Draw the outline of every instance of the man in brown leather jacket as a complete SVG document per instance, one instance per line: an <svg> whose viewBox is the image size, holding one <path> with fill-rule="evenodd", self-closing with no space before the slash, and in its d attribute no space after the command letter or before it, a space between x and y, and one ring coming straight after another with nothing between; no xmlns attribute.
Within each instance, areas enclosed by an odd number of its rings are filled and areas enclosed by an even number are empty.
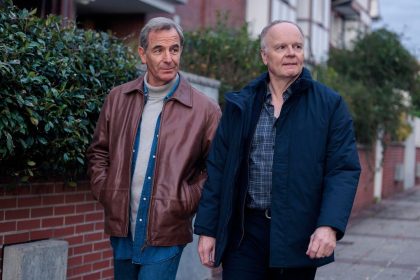
<svg viewBox="0 0 420 280"><path fill-rule="evenodd" d="M179 72L179 65L184 39L181 27L170 19L160 17L151 19L141 30L139 52L140 58L147 66L147 73L133 81L113 88L107 97L101 111L91 145L88 150L89 170L92 191L94 196L103 206L105 213L105 232L110 235L114 254L114 279L175 279L180 257L184 246L192 240L192 218L195 213L201 194L202 185L207 176L205 169L205 162L212 138L215 132L221 113L217 104L192 87Z"/></svg>

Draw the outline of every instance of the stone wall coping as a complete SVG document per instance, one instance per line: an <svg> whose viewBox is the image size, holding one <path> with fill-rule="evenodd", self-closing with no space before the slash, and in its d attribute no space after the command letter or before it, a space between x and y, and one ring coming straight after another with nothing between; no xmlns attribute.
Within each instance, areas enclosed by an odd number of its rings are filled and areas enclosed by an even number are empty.
<svg viewBox="0 0 420 280"><path fill-rule="evenodd" d="M180 71L182 76L186 77L189 82L198 84L218 89L220 87L221 83L221 82L215 79L210 78L202 76L187 72L183 71ZM138 64L137 67L141 75L145 73L147 69L147 68L145 64Z"/></svg>

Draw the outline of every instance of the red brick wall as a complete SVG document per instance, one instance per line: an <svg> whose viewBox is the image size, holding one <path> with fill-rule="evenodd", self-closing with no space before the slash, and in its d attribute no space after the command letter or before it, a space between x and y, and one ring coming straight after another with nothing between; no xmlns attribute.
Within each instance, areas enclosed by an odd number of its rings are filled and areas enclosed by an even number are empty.
<svg viewBox="0 0 420 280"><path fill-rule="evenodd" d="M89 14L87 15L79 15L77 19L78 21L78 25L84 28L86 28L104 31L110 31L116 36L124 39L129 41L133 40L137 43L140 31L144 24L144 14L125 14L121 15L117 14Z"/></svg>
<svg viewBox="0 0 420 280"><path fill-rule="evenodd" d="M67 276L68 280L84 279L113 279L112 256L108 237L103 232L103 210L99 203L95 202L92 197L87 183L83 182L76 187L66 187L61 183L40 183L10 188L0 185L0 266L2 270L3 245L19 243L51 238L65 240L69 243Z"/></svg>
<svg viewBox="0 0 420 280"><path fill-rule="evenodd" d="M206 0L191 0L185 5L178 5L176 11L182 20L181 24L185 30L194 30L198 27L205 27L214 26L217 21L217 13L228 13L228 22L230 27L241 27L245 22L246 0L233 0L229 1L223 0L214 0L210 1Z"/></svg>
<svg viewBox="0 0 420 280"><path fill-rule="evenodd" d="M382 198L386 198L391 196L396 193L403 191L404 187L403 186L403 181L399 182L395 181L395 168L397 164L404 164L404 145L400 144L388 144L385 149L384 159L383 166L383 171L382 194Z"/></svg>
<svg viewBox="0 0 420 280"><path fill-rule="evenodd" d="M180 24L184 30L189 31L197 30L198 28L215 26L217 19L217 15L220 11L223 14L228 11L227 19L229 27L241 27L245 22L246 0L232 0L228 1L224 0L190 0L184 5L176 5L176 13L181 19ZM172 17L172 15L161 13L152 13L147 16L147 19L157 16L167 16Z"/></svg>
<svg viewBox="0 0 420 280"><path fill-rule="evenodd" d="M356 214L374 203L374 175L375 155L373 149L369 149L365 147L359 147L358 151L361 168L362 169L357 190L355 201L353 205L352 214Z"/></svg>

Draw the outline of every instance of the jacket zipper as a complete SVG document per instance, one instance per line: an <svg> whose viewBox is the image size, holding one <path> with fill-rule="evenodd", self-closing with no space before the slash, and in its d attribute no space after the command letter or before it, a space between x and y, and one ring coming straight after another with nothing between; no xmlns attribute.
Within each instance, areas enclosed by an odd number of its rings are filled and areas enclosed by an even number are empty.
<svg viewBox="0 0 420 280"><path fill-rule="evenodd" d="M147 221L146 234L145 241L141 249L143 251L146 247L150 245L149 238L150 234L149 233L150 229L151 213L153 192L155 185L157 174L158 165L158 161L159 157L158 156L159 152L159 148L160 136L163 122L164 110L165 106L168 100L165 100L163 106L162 111L160 117L160 121L156 150L155 156L155 160L153 174L153 181L151 186L150 199L149 204Z"/></svg>
<svg viewBox="0 0 420 280"><path fill-rule="evenodd" d="M128 214L127 216L130 217L129 213L130 209L131 193L132 175L133 169L132 171L133 152L135 147L134 147L137 134L139 128L140 122L144 108L145 103L147 102L147 98L143 95L143 105L141 108L140 114L139 115L137 119L137 123L136 128L134 135L134 139L132 139L131 149L130 156L130 163L129 178L129 182L130 190L128 193L129 198L128 201L126 209ZM128 221L126 226L124 227L127 231L126 233L123 233L128 236L128 230L130 221L130 219L129 217L127 221Z"/></svg>
<svg viewBox="0 0 420 280"><path fill-rule="evenodd" d="M251 137L252 137L250 142L249 143L247 156L246 160L247 168L247 183L245 191L244 198L242 201L242 214L241 229L242 229L241 233L241 237L239 243L240 245L244 237L244 231L245 211L245 205L247 194L249 187L249 159L251 150L252 140L255 133L258 122L257 123L254 127L251 135ZM263 106L261 109L262 112L263 108ZM264 106L264 105L265 104L261 105Z"/></svg>

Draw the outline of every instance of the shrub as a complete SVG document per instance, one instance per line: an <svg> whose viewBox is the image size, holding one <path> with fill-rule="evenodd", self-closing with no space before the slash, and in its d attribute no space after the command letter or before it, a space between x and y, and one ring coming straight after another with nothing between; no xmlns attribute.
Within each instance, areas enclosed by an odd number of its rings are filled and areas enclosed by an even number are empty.
<svg viewBox="0 0 420 280"><path fill-rule="evenodd" d="M411 131L406 118L409 113L420 113L420 103L419 66L416 60L401 43L398 35L386 29L378 29L358 39L355 43L354 48L350 50L334 49L329 53L328 68L318 68L317 74L319 79L339 91L348 102L354 118L357 142L370 145L377 139L384 141L384 137L389 137L393 140L400 141L405 139Z"/></svg>
<svg viewBox="0 0 420 280"><path fill-rule="evenodd" d="M251 39L248 33L246 24L239 29L235 29L227 26L226 19L220 18L215 28L206 28L191 32L185 32L185 44L183 52L182 64L183 70L200 75L220 80L221 81L220 96L222 99L224 91L238 90L266 70L260 56L260 49L259 40Z"/></svg>
<svg viewBox="0 0 420 280"><path fill-rule="evenodd" d="M105 95L113 86L134 78L136 74L134 55L118 40L106 33L77 29L74 24L63 26L60 17L50 15L45 20L35 16L35 11L19 10L8 0L0 10L0 170L0 176L12 176L24 181L32 177L64 177L71 181L85 174L85 151L90 142L98 115Z"/></svg>

